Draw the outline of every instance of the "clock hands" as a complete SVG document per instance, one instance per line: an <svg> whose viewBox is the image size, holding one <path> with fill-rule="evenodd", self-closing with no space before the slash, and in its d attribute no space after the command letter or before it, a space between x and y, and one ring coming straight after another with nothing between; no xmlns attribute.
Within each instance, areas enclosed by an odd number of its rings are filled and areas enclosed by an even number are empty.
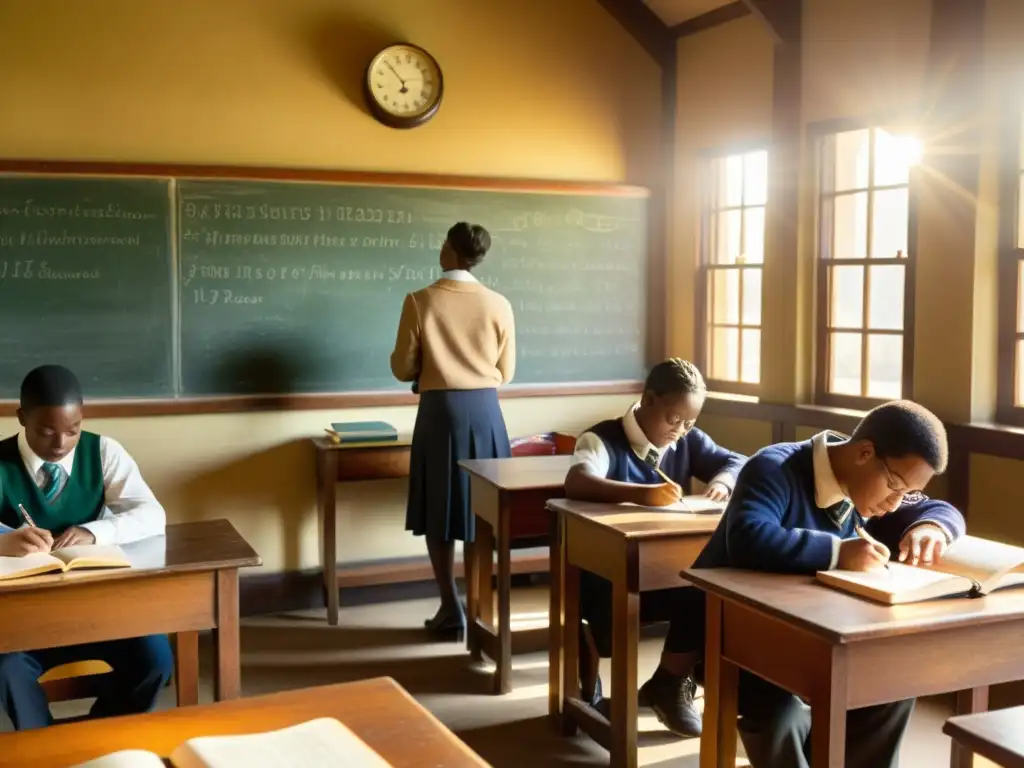
<svg viewBox="0 0 1024 768"><path fill-rule="evenodd" d="M402 78L394 67L389 62L385 60L386 65L393 73L400 82L402 87L399 92L404 94L408 92L408 89L406 85L406 81Z"/></svg>

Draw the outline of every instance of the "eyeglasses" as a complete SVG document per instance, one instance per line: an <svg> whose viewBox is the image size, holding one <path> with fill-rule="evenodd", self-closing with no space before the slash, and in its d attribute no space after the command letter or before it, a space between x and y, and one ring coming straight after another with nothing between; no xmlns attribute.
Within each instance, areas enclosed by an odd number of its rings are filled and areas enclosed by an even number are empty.
<svg viewBox="0 0 1024 768"><path fill-rule="evenodd" d="M916 503L925 498L924 494L920 491L911 490L904 487L900 487L885 459L879 459L887 476L886 482L888 489L892 492L892 496L899 497L902 503Z"/></svg>

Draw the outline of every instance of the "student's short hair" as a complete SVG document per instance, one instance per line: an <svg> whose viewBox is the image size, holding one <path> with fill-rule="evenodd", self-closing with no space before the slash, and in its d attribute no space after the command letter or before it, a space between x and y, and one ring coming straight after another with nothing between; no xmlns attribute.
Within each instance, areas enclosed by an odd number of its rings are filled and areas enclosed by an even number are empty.
<svg viewBox="0 0 1024 768"><path fill-rule="evenodd" d="M927 409L911 401L901 400L882 404L873 409L862 419L853 432L852 440L869 440L873 443L876 454L882 459L904 457L910 455L920 457L937 473L941 473L946 469L948 458L948 448L946 432L941 420Z"/></svg>
<svg viewBox="0 0 1024 768"><path fill-rule="evenodd" d="M483 260L491 245L491 236L483 226L460 222L450 228L447 234L447 240L458 258L460 267L464 269L471 269L478 265Z"/></svg>
<svg viewBox="0 0 1024 768"><path fill-rule="evenodd" d="M20 406L23 411L29 411L38 407L59 407L69 405L81 405L83 401L81 385L74 373L65 367L57 365L45 365L33 369L23 380L20 391Z"/></svg>
<svg viewBox="0 0 1024 768"><path fill-rule="evenodd" d="M648 375L644 387L648 391L659 397L668 394L678 395L699 394L704 394L707 390L703 376L694 364L689 361L678 358L670 358L652 367Z"/></svg>

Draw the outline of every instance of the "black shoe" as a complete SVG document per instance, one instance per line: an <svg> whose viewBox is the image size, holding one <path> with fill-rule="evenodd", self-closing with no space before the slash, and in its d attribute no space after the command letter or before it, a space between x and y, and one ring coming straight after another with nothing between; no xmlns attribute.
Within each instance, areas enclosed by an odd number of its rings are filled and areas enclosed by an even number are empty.
<svg viewBox="0 0 1024 768"><path fill-rule="evenodd" d="M430 633L444 637L452 637L457 642L464 642L466 631L466 610L464 605L460 603L457 610L446 609L442 607L435 616L424 621L424 626Z"/></svg>
<svg viewBox="0 0 1024 768"><path fill-rule="evenodd" d="M676 677L660 669L640 688L639 699L652 709L660 722L669 730L678 736L686 738L699 737L702 732L702 720L694 704L697 685L691 677Z"/></svg>

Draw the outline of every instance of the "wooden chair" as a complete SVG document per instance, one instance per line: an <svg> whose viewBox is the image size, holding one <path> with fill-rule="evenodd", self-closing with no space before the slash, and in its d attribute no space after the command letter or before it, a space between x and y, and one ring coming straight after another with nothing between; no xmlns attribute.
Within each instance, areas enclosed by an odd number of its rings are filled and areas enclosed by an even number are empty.
<svg viewBox="0 0 1024 768"><path fill-rule="evenodd" d="M97 697L105 677L113 670L103 661L83 661L62 665L49 670L41 676L39 680L50 703Z"/></svg>

